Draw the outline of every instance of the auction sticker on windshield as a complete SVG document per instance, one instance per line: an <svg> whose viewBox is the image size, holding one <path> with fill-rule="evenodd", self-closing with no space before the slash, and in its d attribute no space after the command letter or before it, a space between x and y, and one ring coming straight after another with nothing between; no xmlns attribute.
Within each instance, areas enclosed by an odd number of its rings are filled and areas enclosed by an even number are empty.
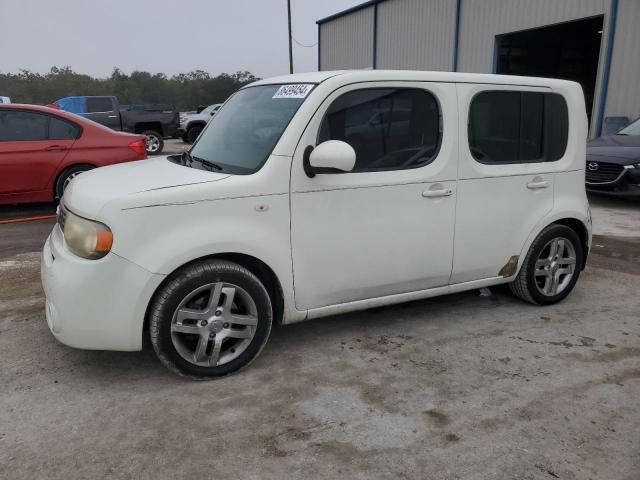
<svg viewBox="0 0 640 480"><path fill-rule="evenodd" d="M289 84L283 85L276 91L272 98L305 98L312 89L314 85L312 84Z"/></svg>

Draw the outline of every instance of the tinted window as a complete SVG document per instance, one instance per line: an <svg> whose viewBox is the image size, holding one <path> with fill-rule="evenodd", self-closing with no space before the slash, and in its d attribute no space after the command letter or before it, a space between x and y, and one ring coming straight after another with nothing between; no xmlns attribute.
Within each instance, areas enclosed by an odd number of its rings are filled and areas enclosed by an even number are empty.
<svg viewBox="0 0 640 480"><path fill-rule="evenodd" d="M469 144L471 152L475 159L483 163L513 163L555 161L562 157L566 148L568 133L568 113L566 103L561 95L548 93L503 91L488 91L476 95L471 104L469 117Z"/></svg>
<svg viewBox="0 0 640 480"><path fill-rule="evenodd" d="M37 113L22 111L12 111L0 111L0 141L35 141L48 139L48 124L49 116Z"/></svg>
<svg viewBox="0 0 640 480"><path fill-rule="evenodd" d="M349 92L336 99L328 110L322 122L318 138L318 144L328 140L340 140L349 143L356 151L356 163L353 172L413 168L428 164L436 155L440 140L440 118L438 104L433 95L423 90L387 88L383 89L366 89Z"/></svg>
<svg viewBox="0 0 640 480"><path fill-rule="evenodd" d="M109 112L113 110L112 105L112 99L109 97L87 97L86 102L86 113L99 112Z"/></svg>
<svg viewBox="0 0 640 480"><path fill-rule="evenodd" d="M80 128L78 126L67 121L52 117L50 117L49 134L49 139L54 140L70 140L78 138L80 132Z"/></svg>

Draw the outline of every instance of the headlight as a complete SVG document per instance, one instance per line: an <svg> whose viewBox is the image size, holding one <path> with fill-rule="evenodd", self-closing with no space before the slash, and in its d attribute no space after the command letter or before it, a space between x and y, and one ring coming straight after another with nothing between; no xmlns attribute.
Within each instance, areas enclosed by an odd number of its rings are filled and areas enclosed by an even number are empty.
<svg viewBox="0 0 640 480"><path fill-rule="evenodd" d="M64 227L63 231L66 244L73 253L83 258L90 259L98 259L104 257L111 249L113 241L113 235L110 229L105 225L99 222L88 220L78 216L67 210L64 222Z"/></svg>

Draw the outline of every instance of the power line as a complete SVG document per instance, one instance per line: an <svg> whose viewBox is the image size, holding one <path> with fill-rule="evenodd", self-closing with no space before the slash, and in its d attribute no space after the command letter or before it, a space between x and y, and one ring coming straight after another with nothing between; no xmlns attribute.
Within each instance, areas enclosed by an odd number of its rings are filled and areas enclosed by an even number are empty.
<svg viewBox="0 0 640 480"><path fill-rule="evenodd" d="M312 44L307 45L300 42L294 37L292 37L293 41L298 45L302 47L309 48L318 45L318 42L316 42Z"/></svg>

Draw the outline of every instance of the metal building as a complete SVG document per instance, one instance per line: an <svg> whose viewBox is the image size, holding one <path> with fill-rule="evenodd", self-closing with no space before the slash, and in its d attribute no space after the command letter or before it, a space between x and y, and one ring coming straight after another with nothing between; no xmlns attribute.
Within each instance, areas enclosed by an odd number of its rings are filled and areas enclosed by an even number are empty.
<svg viewBox="0 0 640 480"><path fill-rule="evenodd" d="M372 0L318 21L318 70L367 68L437 70L543 76L576 80L582 84L591 122L590 137L612 130L620 122L640 116L640 0Z"/></svg>

